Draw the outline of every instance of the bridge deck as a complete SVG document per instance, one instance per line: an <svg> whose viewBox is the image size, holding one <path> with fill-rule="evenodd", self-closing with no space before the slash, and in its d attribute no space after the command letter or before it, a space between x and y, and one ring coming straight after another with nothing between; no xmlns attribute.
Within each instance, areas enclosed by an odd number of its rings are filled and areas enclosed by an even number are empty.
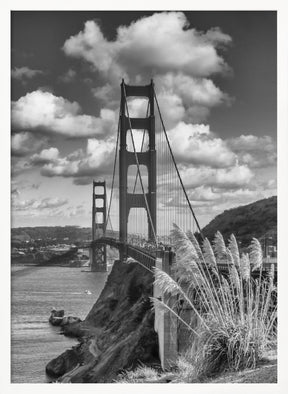
<svg viewBox="0 0 288 394"><path fill-rule="evenodd" d="M165 248L161 249L148 250L144 248L130 244L125 244L121 242L117 239L109 237L102 237L90 243L89 244L90 248L93 244L105 244L115 248L121 251L128 257L130 257L150 269L155 266L156 257L162 257ZM275 264L275 271L277 272L277 262L275 263L275 259L266 259L263 263L263 272L266 273L270 270L272 264ZM228 273L229 269L229 265L224 262L218 263L218 268L221 273ZM255 270L251 275L255 276L259 275L259 270Z"/></svg>

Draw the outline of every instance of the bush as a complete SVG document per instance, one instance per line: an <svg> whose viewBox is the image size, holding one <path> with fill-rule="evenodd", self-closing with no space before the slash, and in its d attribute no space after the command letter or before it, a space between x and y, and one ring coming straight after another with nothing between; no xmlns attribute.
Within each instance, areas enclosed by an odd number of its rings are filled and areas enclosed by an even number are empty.
<svg viewBox="0 0 288 394"><path fill-rule="evenodd" d="M227 248L221 234L217 232L212 246L206 237L201 248L191 231L186 234L174 224L173 240L176 253L176 263L172 277L160 270L155 268L155 282L168 299L166 303L157 299L152 299L156 308L164 308L177 316L180 324L184 324L190 332L193 339L186 358L193 365L194 377L210 376L224 370L237 371L247 368L255 368L270 344L276 341L276 331L277 305L275 301L276 288L273 283L274 273L273 265L268 276L264 277L261 245L257 239L253 238L248 254L244 254L240 257L235 235L231 235ZM197 317L197 324L191 324L180 317L183 305L190 308ZM223 274L219 269L219 262L227 268L227 274ZM259 272L255 281L251 276L251 272L255 271ZM175 300L172 305L168 300Z"/></svg>

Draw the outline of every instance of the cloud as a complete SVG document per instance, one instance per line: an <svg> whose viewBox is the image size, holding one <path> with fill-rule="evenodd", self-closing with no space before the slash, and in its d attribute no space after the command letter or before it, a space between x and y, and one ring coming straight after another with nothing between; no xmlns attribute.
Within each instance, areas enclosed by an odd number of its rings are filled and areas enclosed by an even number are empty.
<svg viewBox="0 0 288 394"><path fill-rule="evenodd" d="M242 135L238 137L231 139L227 140L228 145L237 155L239 159L239 163L243 163L248 165L252 168L258 168L270 166L275 166L277 159L277 152L276 143L271 136L265 136L259 137L251 134L249 135Z"/></svg>
<svg viewBox="0 0 288 394"><path fill-rule="evenodd" d="M38 165L56 162L59 157L59 151L57 148L51 147L52 148L42 150L39 154L34 154L31 158L30 160L31 164Z"/></svg>
<svg viewBox="0 0 288 394"><path fill-rule="evenodd" d="M204 121L208 116L212 108L218 105L229 104L230 100L228 96L215 86L212 80L204 78L194 78L180 74L169 73L155 78L155 82L157 98L166 129L174 128L179 122L184 121L187 123L195 123ZM130 117L145 117L147 105L147 100L140 98L129 99L128 105ZM97 93L94 92L95 97L100 97L103 101L112 97L113 88L108 88L106 84L104 88L98 88ZM157 109L156 111L156 123L159 122Z"/></svg>
<svg viewBox="0 0 288 394"><path fill-rule="evenodd" d="M97 100L101 100L107 107L116 109L119 104L119 83L123 77L129 84L147 84L150 79L154 79L167 128L175 127L180 120L186 121L201 122L206 119L212 107L230 102L228 95L222 92L209 77L216 73L227 73L228 67L218 50L227 47L232 41L231 37L223 32L218 28L211 29L206 32L201 32L190 26L186 16L181 12L161 12L142 18L126 26L118 27L115 40L111 41L104 36L100 26L96 21L87 21L82 31L66 40L63 47L64 52L68 56L82 59L92 65L97 73L98 79L102 85L92 88L92 92Z"/></svg>
<svg viewBox="0 0 288 394"><path fill-rule="evenodd" d="M237 165L230 168L219 168L219 169L203 167L197 168L193 167L187 168L181 171L181 175L184 184L187 189L198 187L202 185L207 186L217 187L223 189L238 189L247 186L250 182L254 176L254 173L250 170L248 166L244 165Z"/></svg>
<svg viewBox="0 0 288 394"><path fill-rule="evenodd" d="M168 132L168 136L170 141L173 153L177 163L209 166L215 168L222 168L229 167L235 164L236 160L236 155L230 150L225 141L220 138L217 138L210 130L208 125L187 124L180 122L176 127Z"/></svg>
<svg viewBox="0 0 288 394"><path fill-rule="evenodd" d="M200 201L204 202L209 201L214 201L218 199L219 199L219 194L215 193L211 187L200 186L190 191L188 197L189 195L189 200L194 202L196 201Z"/></svg>
<svg viewBox="0 0 288 394"><path fill-rule="evenodd" d="M163 92L172 92L181 98L184 104L188 108L194 106L211 108L222 104L231 102L228 95L224 93L217 87L211 79L205 78L194 77L180 73L181 72L175 73L169 72L155 78L155 83L160 94Z"/></svg>
<svg viewBox="0 0 288 394"><path fill-rule="evenodd" d="M16 158L12 156L11 161L11 169L12 177L14 177L26 172L29 170L31 170L33 168L31 164L27 159L19 158L16 159Z"/></svg>
<svg viewBox="0 0 288 394"><path fill-rule="evenodd" d="M44 132L50 134L54 134L74 138L82 138L92 136L103 138L108 136L115 131L115 114L113 110L102 108L98 117L82 114L80 105L76 102L71 102L64 98L55 96L50 92L38 90L27 94L16 101L12 102L12 111L11 115L12 121L12 128L16 131L28 130L31 132Z"/></svg>
<svg viewBox="0 0 288 394"><path fill-rule="evenodd" d="M39 70L34 70L29 68L25 66L26 67L15 67L11 72L11 74L12 78L23 82L27 82L27 80L31 79L39 75L41 75L45 74L43 71Z"/></svg>
<svg viewBox="0 0 288 394"><path fill-rule="evenodd" d="M72 69L68 69L64 74L58 77L58 80L61 82L65 83L69 83L73 82L76 78L76 71Z"/></svg>
<svg viewBox="0 0 288 394"><path fill-rule="evenodd" d="M68 203L68 199L56 198L45 198L41 200L34 199L20 200L16 200L12 201L12 209L16 211L37 210L43 210L60 207Z"/></svg>
<svg viewBox="0 0 288 394"><path fill-rule="evenodd" d="M32 133L28 132L23 132L16 134L12 135L11 140L11 152L12 156L21 157L22 157L35 152L47 145L47 139L43 138L43 137L40 139L33 135Z"/></svg>
<svg viewBox="0 0 288 394"><path fill-rule="evenodd" d="M115 41L110 41L105 38L99 25L94 21L86 21L84 30L66 40L63 49L66 55L78 58L82 58L93 65L98 72L109 79L118 79L123 76L128 76L135 79L139 75L145 73L151 75L151 70L155 74L171 71L182 72L188 75L199 77L205 77L214 73L225 72L228 68L223 59L217 52L217 48L227 46L231 41L231 37L217 29L212 29L204 33L190 27L185 15L181 12L163 12L139 19L128 26L122 26L118 27Z"/></svg>
<svg viewBox="0 0 288 394"><path fill-rule="evenodd" d="M74 207L72 206L67 209L64 214L66 217L71 218L85 215L87 213L83 205L81 205Z"/></svg>
<svg viewBox="0 0 288 394"><path fill-rule="evenodd" d="M41 170L41 175L49 177L59 176L66 177L71 177L77 179L76 184L85 184L90 183L93 177L101 176L104 174L108 174L112 173L112 169L115 150L115 143L114 139L107 141L92 139L88 139L86 150L84 151L80 149L62 158L55 154L54 156L54 160L49 163L44 165ZM82 178L82 181L77 178Z"/></svg>
<svg viewBox="0 0 288 394"><path fill-rule="evenodd" d="M199 186L193 190L189 191L189 200L194 203L198 201L203 202L210 202L217 203L232 199L237 200L243 199L246 200L253 199L258 193L259 195L259 190L255 190L248 188L242 188L231 190L226 190L222 188L218 188L207 186L209 187L203 186Z"/></svg>

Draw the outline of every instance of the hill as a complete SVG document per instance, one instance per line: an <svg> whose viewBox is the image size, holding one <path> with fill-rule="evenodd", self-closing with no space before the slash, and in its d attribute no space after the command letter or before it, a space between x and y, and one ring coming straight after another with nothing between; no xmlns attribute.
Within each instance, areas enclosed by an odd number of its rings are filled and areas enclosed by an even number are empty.
<svg viewBox="0 0 288 394"><path fill-rule="evenodd" d="M222 234L225 240L233 233L242 244L242 246L247 246L253 237L263 240L268 237L272 238L270 244L275 245L277 244L277 195L269 198L257 201L247 205L227 210L217 216L207 225L202 229L204 236L210 239L214 238L215 233L219 230Z"/></svg>
<svg viewBox="0 0 288 394"><path fill-rule="evenodd" d="M83 228L76 226L63 226L65 227L57 226L41 226L37 227L27 227L11 228L11 238L12 242L22 242L35 240L42 241L50 242L50 244L53 240L56 242L64 242L69 243L82 242L80 241L91 239L91 228Z"/></svg>

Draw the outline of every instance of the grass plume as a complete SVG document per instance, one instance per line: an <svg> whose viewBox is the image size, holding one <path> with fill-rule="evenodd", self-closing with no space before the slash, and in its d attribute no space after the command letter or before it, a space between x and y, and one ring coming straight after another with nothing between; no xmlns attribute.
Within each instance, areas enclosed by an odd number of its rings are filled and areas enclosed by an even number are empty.
<svg viewBox="0 0 288 394"><path fill-rule="evenodd" d="M179 324L183 324L194 333L188 357L194 377L208 376L224 370L237 371L246 368L255 368L270 343L275 343L276 336L277 306L277 290L274 285L274 268L273 266L265 279L263 273L263 259L261 246L258 240L253 238L249 250L249 254L240 255L236 238L231 234L227 248L220 232L217 232L212 245L206 238L201 247L191 232L185 234L178 226L174 225L173 234L174 245L176 253L176 262L172 276L155 269L156 282L163 294L161 305L179 318ZM183 301L197 317L198 321L196 327L189 326L189 322L184 322L176 305L169 304L169 296ZM218 269L218 262L227 266L227 273L220 273ZM256 280L252 279L251 272L259 269L259 274Z"/></svg>

